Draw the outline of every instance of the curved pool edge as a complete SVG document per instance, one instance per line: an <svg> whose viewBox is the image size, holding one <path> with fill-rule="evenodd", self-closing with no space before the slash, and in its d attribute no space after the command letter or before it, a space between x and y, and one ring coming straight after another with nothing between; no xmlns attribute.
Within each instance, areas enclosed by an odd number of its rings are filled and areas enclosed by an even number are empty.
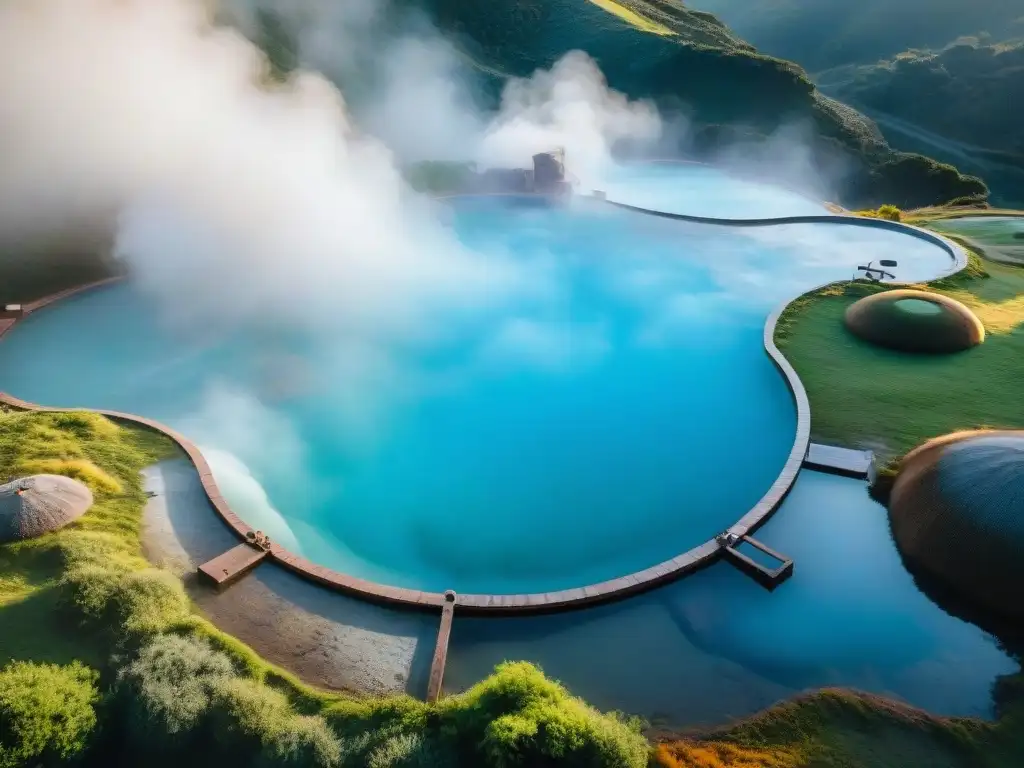
<svg viewBox="0 0 1024 768"><path fill-rule="evenodd" d="M683 553L643 570L592 585L544 593L516 594L458 594L456 602L460 612L497 615L551 612L584 607L629 597L676 580L711 565L722 556L724 547L714 538ZM795 370L773 341L778 321L789 305L804 295L843 281L830 281L789 298L768 316L763 331L763 347L788 386L797 411L797 427L792 448L779 475L761 499L726 532L739 536L750 534L769 520L792 490L809 448L811 419L809 401L804 387ZM269 560L316 584L372 601L401 607L434 610L445 607L445 594L384 585L350 576L316 564L273 542L269 552ZM132 414L108 410L46 406L24 401L0 390L0 404L36 412L94 412L119 421L128 422L165 434L185 452L198 474L205 496L219 517L243 542L255 530L236 514L222 496L214 475L200 449L189 439L160 422ZM956 243L930 231L900 223L842 215L829 215L750 220L712 219L654 211L596 198L588 199L646 214L699 223L727 226L769 226L791 223L816 223L849 224L900 231L933 242L949 254L955 264L935 279L954 274L967 266L967 252ZM25 317L67 298L114 284L125 278L118 276L61 291L23 306L23 313L0 327L0 340Z"/></svg>

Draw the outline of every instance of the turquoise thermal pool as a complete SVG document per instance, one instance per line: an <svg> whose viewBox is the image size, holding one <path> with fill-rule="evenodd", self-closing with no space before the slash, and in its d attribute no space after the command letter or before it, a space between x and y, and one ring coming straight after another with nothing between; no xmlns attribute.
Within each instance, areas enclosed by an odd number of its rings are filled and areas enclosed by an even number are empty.
<svg viewBox="0 0 1024 768"><path fill-rule="evenodd" d="M30 316L0 343L0 389L39 404L117 409L157 419L194 439L205 452L225 498L242 518L300 555L340 572L394 586L475 593L533 593L586 585L644 569L700 544L740 519L773 484L793 444L796 417L786 384L763 351L762 334L766 317L777 304L815 285L850 276L855 265L882 258L898 259L897 278L921 281L949 271L953 260L937 245L897 232L845 225L806 224L744 229L688 224L583 202L553 208L515 197L453 200L445 218L463 244L480 253L512 255L542 277L539 287L475 313L420 343L390 350L386 360L361 354L328 335L275 328L222 328L197 334L166 321L156 302L129 282L86 293ZM696 214L745 217L821 213L821 207L790 193L731 178L711 169L683 166L620 172L605 185L611 199L675 210L700 202Z"/></svg>
<svg viewBox="0 0 1024 768"><path fill-rule="evenodd" d="M621 167L608 174L598 187L607 193L609 199L652 210L710 218L758 219L829 214L824 204L787 189L742 181L711 166L667 162Z"/></svg>

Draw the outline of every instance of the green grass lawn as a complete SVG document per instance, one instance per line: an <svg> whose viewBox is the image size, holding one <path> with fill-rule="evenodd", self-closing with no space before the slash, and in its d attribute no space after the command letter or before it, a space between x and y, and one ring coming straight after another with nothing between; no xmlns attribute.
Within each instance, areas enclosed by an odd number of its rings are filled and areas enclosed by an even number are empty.
<svg viewBox="0 0 1024 768"><path fill-rule="evenodd" d="M1020 397L1024 368L1024 268L988 262L975 262L973 270L931 285L932 289L961 301L973 309L986 327L985 343L963 353L944 356L909 355L876 347L854 337L843 326L844 311L858 298L884 288L863 283L840 284L809 295L794 303L784 314L777 333L777 343L803 380L811 403L812 433L813 440L876 450L883 458L897 457L927 439L959 429L986 427L1024 428L1024 406Z"/></svg>
<svg viewBox="0 0 1024 768"><path fill-rule="evenodd" d="M968 219L936 219L927 223L929 227L944 234L958 239L988 257L1005 263L1024 264L1024 217L1020 216L1005 219L989 216Z"/></svg>
<svg viewBox="0 0 1024 768"><path fill-rule="evenodd" d="M1024 218L1016 218L1005 219L997 217L980 217L972 220L947 219L930 222L929 227L941 232L953 234L963 234L984 244L1012 246L1022 245L1022 239L1015 236L1024 233Z"/></svg>

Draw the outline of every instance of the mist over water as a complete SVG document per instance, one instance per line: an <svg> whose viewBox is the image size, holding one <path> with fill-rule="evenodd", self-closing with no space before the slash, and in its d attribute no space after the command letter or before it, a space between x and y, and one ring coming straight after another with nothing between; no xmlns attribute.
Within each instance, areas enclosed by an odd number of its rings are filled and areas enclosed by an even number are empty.
<svg viewBox="0 0 1024 768"><path fill-rule="evenodd" d="M498 113L479 112L457 53L421 18L410 16L393 29L383 24L384 1L272 3L224 2L215 9L203 0L12 0L0 6L0 167L0 252L45 258L57 242L88 258L108 249L128 266L135 288L155 303L162 327L189 341L187 359L161 361L133 385L139 393L175 377L177 364L211 363L209 351L238 336L256 336L263 349L256 364L260 389L204 380L185 431L212 449L211 463L249 506L273 513L272 492L286 487L291 513L316 505L298 498L309 456L292 425L261 402L291 388L332 392L330 424L348 450L368 450L381 436L393 408L443 381L424 380L410 360L446 348L477 323L493 328L487 354L495 359L538 333L528 321L505 321L500 308L548 300L559 292L549 253L509 253L501 243L478 242L472 251L460 242L433 203L412 193L398 170L399 162L437 157L525 167L534 153L563 145L577 168L596 175L610 160L610 145L621 138L655 138L661 125L654 109L609 92L597 67L584 54L571 54L549 71L509 84ZM296 42L299 68L282 83L274 81L267 57L247 37L267 8L280 12ZM354 87L360 109L355 116L334 81ZM553 359L570 334L541 355ZM313 369L320 380L296 381Z"/></svg>
<svg viewBox="0 0 1024 768"><path fill-rule="evenodd" d="M430 205L411 194L398 171L392 149L353 121L341 92L324 76L300 69L283 84L271 83L267 58L237 30L212 24L206 4L197 0L154 0L142 4L101 0L13 0L0 9L1 86L5 97L0 116L5 141L0 150L0 246L23 249L54 234L108 234L140 282L170 309L196 320L251 320L273 303L277 318L361 336L420 331L439 314L489 302L529 280L516 265L469 253L435 217ZM607 157L607 143L627 133L656 131L657 115L608 92L592 62L577 54L531 81L510 84L505 108L496 116L477 114L460 96L451 58L430 37L394 39L398 59L380 57L384 87L368 109L373 124L391 127L392 144L408 156L434 156L437 136L447 136L465 157L522 165L535 152L560 144L583 157ZM374 3L298 5L315 29L342 30L331 51L342 51L374 17ZM448 102L419 86L435 81L453 92ZM355 64L366 60L366 37L351 50ZM315 51L326 47L311 35L306 46Z"/></svg>
<svg viewBox="0 0 1024 768"><path fill-rule="evenodd" d="M553 206L495 198L466 199L451 205L451 221L460 242L513 254L535 277L528 289L446 324L444 334L387 344L255 323L210 330L168 326L141 285L128 284L89 294L32 316L0 345L0 360L22 360L19 366L0 366L0 387L30 401L106 408L144 414L191 436L207 454L223 494L241 517L312 561L373 581L435 591L525 593L581 586L643 569L706 541L749 511L773 482L793 445L793 399L762 348L763 321L771 307L809 287L849 274L865 252L899 256L902 279L930 278L952 265L947 254L929 243L888 231L806 225L747 230L688 224L586 203ZM777 191L684 165L674 171L679 188L698 183L708 197L777 201ZM743 467L726 482L709 482L726 466Z"/></svg>

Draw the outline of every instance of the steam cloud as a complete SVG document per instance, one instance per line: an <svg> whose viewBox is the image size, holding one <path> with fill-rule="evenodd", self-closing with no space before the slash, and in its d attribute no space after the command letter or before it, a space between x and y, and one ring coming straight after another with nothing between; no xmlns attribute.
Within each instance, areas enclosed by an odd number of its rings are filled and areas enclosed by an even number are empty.
<svg viewBox="0 0 1024 768"><path fill-rule="evenodd" d="M662 133L661 120L651 104L631 101L609 89L595 62L582 52L570 52L549 71L539 71L529 78L511 78L504 91L498 115L485 114L475 106L474 91L463 57L422 16L409 10L399 13L385 0L351 0L342 4L328 0L295 0L287 5L277 0L229 0L226 5L229 17L253 37L261 36L261 23L270 13L284 29L301 63L356 91L355 109L362 124L385 142L404 162L431 159L475 161L484 166L517 167L528 165L532 155L558 146L567 148L574 172L587 177L598 175L610 162L609 148L625 138L644 144L654 142ZM373 94L364 95L370 82Z"/></svg>
<svg viewBox="0 0 1024 768"><path fill-rule="evenodd" d="M439 223L429 203L412 194L397 171L393 150L355 125L341 93L326 77L304 69L283 85L270 83L267 57L234 28L214 25L203 0L11 0L0 7L0 134L5 138L0 149L0 247L19 252L63 239L89 251L111 237L139 283L192 322L251 320L273 305L275 317L364 338L416 335L431 318L493 302L530 282L522 267L507 259L470 253ZM434 34L396 36L387 43L398 58L380 57L368 80L383 86L378 96L361 95L370 126L393 126L385 139L405 157L444 155L441 138L480 159L519 164L536 151L576 141L582 157L607 158L607 143L633 131L653 136L658 119L651 109L607 92L594 64L581 55L570 56L549 73L509 85L502 112L492 121L475 112L454 68L454 53ZM299 30L303 57L332 50L339 69L350 73L368 60L366 31L373 28L379 6L370 0L349 3L297 3L287 17ZM235 2L229 9L241 23L256 6ZM334 32L339 37L328 47L323 37Z"/></svg>

